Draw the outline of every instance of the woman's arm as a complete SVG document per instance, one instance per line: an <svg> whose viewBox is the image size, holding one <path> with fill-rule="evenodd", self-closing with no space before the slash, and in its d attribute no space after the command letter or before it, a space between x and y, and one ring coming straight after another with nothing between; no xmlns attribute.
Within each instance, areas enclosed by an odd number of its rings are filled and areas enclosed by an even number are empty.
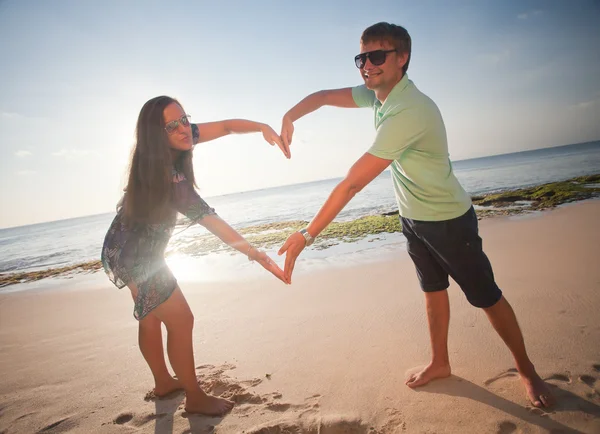
<svg viewBox="0 0 600 434"><path fill-rule="evenodd" d="M282 139L283 145L289 151L289 146L291 145L294 128L293 122L314 111L324 106L331 106L345 108L357 108L358 106L353 98L351 87L346 88L323 90L310 94L299 102L286 113L282 120L282 127L280 135Z"/></svg>
<svg viewBox="0 0 600 434"><path fill-rule="evenodd" d="M197 222L206 228L212 233L228 245L247 256L249 260L256 261L262 265L266 270L270 272L285 283L289 282L283 277L283 270L274 263L266 254L250 244L247 240L226 222L215 214L211 214L204 217Z"/></svg>
<svg viewBox="0 0 600 434"><path fill-rule="evenodd" d="M244 119L229 119L219 121L196 124L199 130L199 143L213 140L231 134L241 134L261 132L265 141L271 145L277 145L282 151L287 158L289 158L289 149L285 147L279 136L270 126L266 124Z"/></svg>

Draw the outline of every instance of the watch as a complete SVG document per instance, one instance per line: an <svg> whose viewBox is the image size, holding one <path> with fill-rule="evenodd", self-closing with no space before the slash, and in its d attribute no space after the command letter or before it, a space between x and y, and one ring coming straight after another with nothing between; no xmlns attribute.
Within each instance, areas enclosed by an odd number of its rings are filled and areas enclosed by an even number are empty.
<svg viewBox="0 0 600 434"><path fill-rule="evenodd" d="M302 229L298 232L305 238L306 244L307 247L314 243L315 238L310 235L306 229L306 228Z"/></svg>

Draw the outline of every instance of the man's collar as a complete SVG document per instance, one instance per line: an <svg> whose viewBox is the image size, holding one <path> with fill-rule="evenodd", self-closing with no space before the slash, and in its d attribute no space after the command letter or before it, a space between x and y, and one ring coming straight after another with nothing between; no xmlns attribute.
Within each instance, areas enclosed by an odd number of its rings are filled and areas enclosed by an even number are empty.
<svg viewBox="0 0 600 434"><path fill-rule="evenodd" d="M402 78L392 89L388 95L386 99L386 102L390 100L390 98L394 99L396 97L407 87L410 82L407 73L404 73L403 77ZM383 105L380 101L376 99L376 104L379 108Z"/></svg>

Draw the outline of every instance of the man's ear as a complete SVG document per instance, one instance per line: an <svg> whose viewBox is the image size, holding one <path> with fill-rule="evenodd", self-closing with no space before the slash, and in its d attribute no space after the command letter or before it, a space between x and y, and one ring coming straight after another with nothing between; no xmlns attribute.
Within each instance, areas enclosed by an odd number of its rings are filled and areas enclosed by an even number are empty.
<svg viewBox="0 0 600 434"><path fill-rule="evenodd" d="M406 53L398 53L397 56L397 66L401 69L403 69L404 65L407 63L408 59L408 53L404 52Z"/></svg>

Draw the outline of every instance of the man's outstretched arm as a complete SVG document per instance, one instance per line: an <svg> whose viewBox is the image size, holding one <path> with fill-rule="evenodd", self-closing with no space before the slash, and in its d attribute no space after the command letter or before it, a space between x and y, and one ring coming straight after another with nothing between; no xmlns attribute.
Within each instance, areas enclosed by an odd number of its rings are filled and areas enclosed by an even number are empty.
<svg viewBox="0 0 600 434"><path fill-rule="evenodd" d="M289 149L291 143L294 130L293 122L323 106L332 106L346 108L357 108L358 106L355 102L352 93L352 88L344 88L319 91L309 95L302 100L289 110L284 116L282 121L281 138L285 147Z"/></svg>
<svg viewBox="0 0 600 434"><path fill-rule="evenodd" d="M382 159L366 152L351 168L346 176L334 189L322 207L307 227L307 232L314 238L318 236L333 220L352 198L390 165L393 160ZM279 251L279 256L286 252L284 275L287 281L291 283L291 277L294 267L296 259L304 248L306 243L304 236L297 231L289 237Z"/></svg>

